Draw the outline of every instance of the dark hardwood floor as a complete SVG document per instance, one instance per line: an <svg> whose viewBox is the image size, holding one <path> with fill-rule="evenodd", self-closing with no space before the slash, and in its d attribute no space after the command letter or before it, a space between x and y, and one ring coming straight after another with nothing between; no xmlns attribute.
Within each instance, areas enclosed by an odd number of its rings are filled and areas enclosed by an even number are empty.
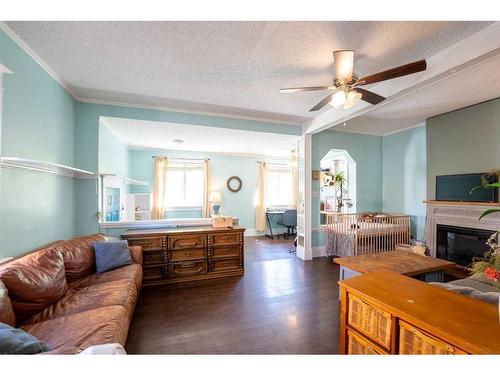
<svg viewBox="0 0 500 375"><path fill-rule="evenodd" d="M245 276L181 286L160 286L143 288L130 329L126 349L129 354L332 354L338 353L339 335L338 266L326 258L317 258L312 261L305 262L286 252L292 245L291 241L257 238L245 238Z"/></svg>

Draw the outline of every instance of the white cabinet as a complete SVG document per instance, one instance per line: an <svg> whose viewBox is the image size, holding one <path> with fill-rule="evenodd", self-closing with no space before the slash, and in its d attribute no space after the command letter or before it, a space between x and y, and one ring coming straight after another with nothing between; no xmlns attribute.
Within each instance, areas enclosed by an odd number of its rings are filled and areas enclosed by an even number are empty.
<svg viewBox="0 0 500 375"><path fill-rule="evenodd" d="M127 201L126 208L127 206L126 215L126 221L132 221L151 220L151 193L138 193L136 194L127 194Z"/></svg>

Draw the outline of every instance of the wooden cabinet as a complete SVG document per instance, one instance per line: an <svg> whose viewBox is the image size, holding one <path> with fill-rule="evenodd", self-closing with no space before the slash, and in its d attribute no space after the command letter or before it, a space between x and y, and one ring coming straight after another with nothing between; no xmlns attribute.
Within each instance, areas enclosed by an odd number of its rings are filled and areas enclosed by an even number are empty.
<svg viewBox="0 0 500 375"><path fill-rule="evenodd" d="M242 275L244 271L244 244L243 240L244 228L237 227L233 228L191 227L187 228L174 228L150 230L129 230L120 237L127 240L129 244L143 247L143 257L144 285L164 284L199 280Z"/></svg>
<svg viewBox="0 0 500 375"><path fill-rule="evenodd" d="M500 336L500 326L498 322L498 306L455 293L394 272L383 271L369 273L339 282L341 298L340 319L340 354L500 354L500 340L493 339Z"/></svg>

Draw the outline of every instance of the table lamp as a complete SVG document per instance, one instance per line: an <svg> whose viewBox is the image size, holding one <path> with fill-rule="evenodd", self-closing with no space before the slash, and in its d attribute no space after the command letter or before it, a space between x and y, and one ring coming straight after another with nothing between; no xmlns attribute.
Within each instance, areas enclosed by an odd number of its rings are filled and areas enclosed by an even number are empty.
<svg viewBox="0 0 500 375"><path fill-rule="evenodd" d="M217 191L211 191L210 193L209 200L212 205L212 216L218 216L219 214L220 205L221 201L221 193Z"/></svg>

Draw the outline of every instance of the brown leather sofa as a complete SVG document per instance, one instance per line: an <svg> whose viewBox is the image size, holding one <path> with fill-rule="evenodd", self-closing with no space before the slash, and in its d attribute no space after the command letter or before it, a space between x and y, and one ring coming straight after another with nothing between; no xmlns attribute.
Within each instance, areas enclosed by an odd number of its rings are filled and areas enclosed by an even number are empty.
<svg viewBox="0 0 500 375"><path fill-rule="evenodd" d="M94 251L92 245L93 241L103 241L107 238L100 234L96 234L69 240L57 242L0 265L0 321L15 326L48 343L52 349L49 354L70 354L77 353L93 345L112 343L118 343L124 346L127 338L128 330L142 282L142 249L138 247L129 247L131 255L135 263L100 274L96 274Z"/></svg>

